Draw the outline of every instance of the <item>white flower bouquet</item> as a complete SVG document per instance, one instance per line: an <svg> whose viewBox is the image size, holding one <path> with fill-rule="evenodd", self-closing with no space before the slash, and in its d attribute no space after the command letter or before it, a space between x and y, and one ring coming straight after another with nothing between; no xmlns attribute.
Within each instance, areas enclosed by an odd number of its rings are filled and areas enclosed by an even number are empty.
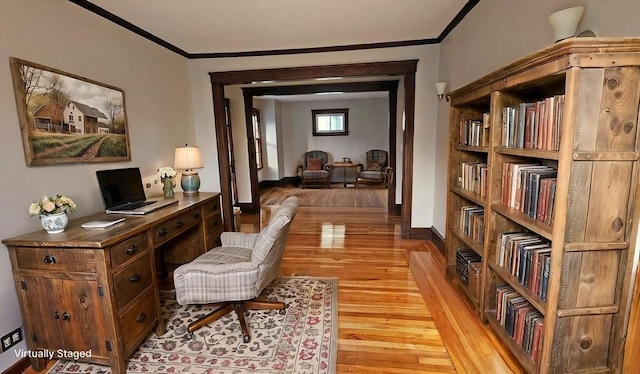
<svg viewBox="0 0 640 374"><path fill-rule="evenodd" d="M77 207L75 202L71 199L67 197L59 195L54 196L43 196L43 198L38 201L32 203L29 207L29 212L31 216L44 215L49 215L61 213L65 212L69 213L75 211Z"/></svg>
<svg viewBox="0 0 640 374"><path fill-rule="evenodd" d="M159 168L157 174L159 178L163 181L167 178L173 178L177 175L176 170L171 167L167 166Z"/></svg>

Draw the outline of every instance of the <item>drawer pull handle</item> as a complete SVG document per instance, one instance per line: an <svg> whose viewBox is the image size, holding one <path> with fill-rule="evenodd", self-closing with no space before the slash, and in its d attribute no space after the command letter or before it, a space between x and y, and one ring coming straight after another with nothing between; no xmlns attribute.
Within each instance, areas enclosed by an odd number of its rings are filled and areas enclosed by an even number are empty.
<svg viewBox="0 0 640 374"><path fill-rule="evenodd" d="M145 320L146 318L146 317L145 313L142 313L136 318L136 322L141 322Z"/></svg>
<svg viewBox="0 0 640 374"><path fill-rule="evenodd" d="M196 211L197 212L193 212L192 214L193 218L195 218L196 219L200 217L200 213Z"/></svg>
<svg viewBox="0 0 640 374"><path fill-rule="evenodd" d="M59 319L60 317L60 313L58 311L54 311L54 319Z"/></svg>
<svg viewBox="0 0 640 374"><path fill-rule="evenodd" d="M134 283L139 281L141 277L142 276L138 273L136 273L130 277L129 280L130 282Z"/></svg>
<svg viewBox="0 0 640 374"><path fill-rule="evenodd" d="M135 244L125 249L125 253L132 256L133 255L137 252L137 247Z"/></svg>
<svg viewBox="0 0 640 374"><path fill-rule="evenodd" d="M62 315L62 320L65 321L70 321L70 314L68 312L64 312Z"/></svg>
<svg viewBox="0 0 640 374"><path fill-rule="evenodd" d="M183 222L181 221L177 221L175 225L175 227L179 229L180 228L183 226Z"/></svg>
<svg viewBox="0 0 640 374"><path fill-rule="evenodd" d="M44 259L44 263L49 264L55 264L56 262L56 261L55 257L51 255L46 255Z"/></svg>
<svg viewBox="0 0 640 374"><path fill-rule="evenodd" d="M168 230L166 228L162 228L161 230L160 228L159 234L160 236L164 236L168 234Z"/></svg>

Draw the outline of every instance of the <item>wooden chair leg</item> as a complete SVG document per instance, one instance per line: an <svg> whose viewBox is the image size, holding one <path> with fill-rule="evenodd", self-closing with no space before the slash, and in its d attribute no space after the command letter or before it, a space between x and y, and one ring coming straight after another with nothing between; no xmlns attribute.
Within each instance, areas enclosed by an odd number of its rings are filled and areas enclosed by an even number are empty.
<svg viewBox="0 0 640 374"><path fill-rule="evenodd" d="M245 343L249 343L251 339L248 328L245 318L244 313L246 311L245 307L244 302L237 302L239 303L234 303L234 308L239 320L241 326L243 338L243 342Z"/></svg>
<svg viewBox="0 0 640 374"><path fill-rule="evenodd" d="M190 334L202 327L208 324L213 321L217 320L223 316L234 310L234 305L231 303L226 303L220 308L197 320L188 325L188 330Z"/></svg>
<svg viewBox="0 0 640 374"><path fill-rule="evenodd" d="M244 302L244 306L248 309L264 310L268 310L277 309L282 310L286 308L286 304L284 302L274 301L251 300L249 300Z"/></svg>

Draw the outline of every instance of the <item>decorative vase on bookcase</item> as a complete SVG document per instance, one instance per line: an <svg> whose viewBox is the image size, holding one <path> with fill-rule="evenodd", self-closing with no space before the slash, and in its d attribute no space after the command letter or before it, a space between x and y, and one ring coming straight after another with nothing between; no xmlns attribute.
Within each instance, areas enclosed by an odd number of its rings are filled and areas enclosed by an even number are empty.
<svg viewBox="0 0 640 374"><path fill-rule="evenodd" d="M162 178L163 186L163 194L165 199L170 199L174 198L175 195L174 190L175 184L173 180L173 178Z"/></svg>
<svg viewBox="0 0 640 374"><path fill-rule="evenodd" d="M557 42L564 39L572 37L576 35L577 26L581 18L585 8L581 6L576 7L568 8L554 13L549 16L548 19L553 28L554 34L554 41Z"/></svg>
<svg viewBox="0 0 640 374"><path fill-rule="evenodd" d="M68 223L68 218L67 213L63 212L61 213L52 214L46 215L40 215L41 223L44 229L50 234L55 234L60 233L64 231Z"/></svg>

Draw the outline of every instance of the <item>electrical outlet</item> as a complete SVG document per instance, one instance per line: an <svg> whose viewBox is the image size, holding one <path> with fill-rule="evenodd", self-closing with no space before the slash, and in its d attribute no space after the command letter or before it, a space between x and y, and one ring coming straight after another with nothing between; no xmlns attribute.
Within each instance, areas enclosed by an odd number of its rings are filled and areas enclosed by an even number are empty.
<svg viewBox="0 0 640 374"><path fill-rule="evenodd" d="M6 335L1 338L0 339L1 347L3 352L7 351L10 348L19 342L23 340L22 329L22 327L20 327Z"/></svg>

